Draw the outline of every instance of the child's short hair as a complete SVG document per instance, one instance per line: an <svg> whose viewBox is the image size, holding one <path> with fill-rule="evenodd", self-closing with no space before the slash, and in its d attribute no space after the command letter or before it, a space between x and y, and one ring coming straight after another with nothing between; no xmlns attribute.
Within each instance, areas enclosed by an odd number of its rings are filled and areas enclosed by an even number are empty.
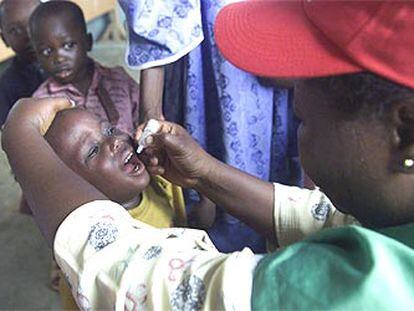
<svg viewBox="0 0 414 311"><path fill-rule="evenodd" d="M36 28L37 24L50 15L59 16L63 14L70 17L73 23L73 27L78 27L83 32L87 33L86 23L84 15L80 7L76 4L72 2L66 1L52 1L43 3L37 7L30 18L29 24L31 35Z"/></svg>

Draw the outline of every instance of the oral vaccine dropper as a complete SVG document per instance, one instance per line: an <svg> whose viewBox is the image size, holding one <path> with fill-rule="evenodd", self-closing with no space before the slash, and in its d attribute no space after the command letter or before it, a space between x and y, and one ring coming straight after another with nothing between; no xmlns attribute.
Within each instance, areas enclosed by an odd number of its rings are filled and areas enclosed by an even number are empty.
<svg viewBox="0 0 414 311"><path fill-rule="evenodd" d="M141 136L138 141L137 153L140 154L147 145L146 144L146 139L147 137L156 133L157 133L161 125L160 124L157 120L153 119L150 119L145 127Z"/></svg>

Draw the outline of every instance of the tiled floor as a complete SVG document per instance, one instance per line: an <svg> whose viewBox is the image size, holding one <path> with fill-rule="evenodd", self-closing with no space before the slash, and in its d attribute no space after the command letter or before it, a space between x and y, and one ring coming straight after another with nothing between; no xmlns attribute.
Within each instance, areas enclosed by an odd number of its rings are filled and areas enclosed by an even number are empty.
<svg viewBox="0 0 414 311"><path fill-rule="evenodd" d="M17 206L20 195L20 190L12 175L5 154L0 149L0 310L30 309L35 310L57 310L60 306L58 294L48 289L51 251L45 243L32 218L18 213ZM115 44L111 42L102 42L96 45L91 55L102 63L109 66L122 65L124 57L124 43ZM140 77L137 72L130 72L136 78Z"/></svg>

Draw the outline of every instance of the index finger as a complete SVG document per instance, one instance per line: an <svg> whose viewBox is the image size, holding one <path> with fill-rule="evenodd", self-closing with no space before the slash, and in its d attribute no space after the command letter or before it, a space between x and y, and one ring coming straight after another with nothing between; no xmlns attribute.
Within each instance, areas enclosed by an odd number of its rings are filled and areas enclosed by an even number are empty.
<svg viewBox="0 0 414 311"><path fill-rule="evenodd" d="M155 134L164 133L172 133L174 130L174 123L173 123L166 121L161 120L157 120L160 126ZM137 142L139 140L143 132L149 121L139 125L136 130L135 133L134 138Z"/></svg>

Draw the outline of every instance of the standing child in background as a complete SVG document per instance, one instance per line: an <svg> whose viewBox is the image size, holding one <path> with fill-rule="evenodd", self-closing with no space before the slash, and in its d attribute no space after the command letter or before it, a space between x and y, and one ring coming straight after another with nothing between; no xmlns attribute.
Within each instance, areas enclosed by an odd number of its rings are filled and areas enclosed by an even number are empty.
<svg viewBox="0 0 414 311"><path fill-rule="evenodd" d="M30 16L38 5L40 4L39 0L27 0L23 1L9 0L3 0L0 4L0 35L6 46L11 48L15 52L16 56L11 60L9 65L0 77L0 126L4 123L11 108L18 99L31 96L32 94L44 80L44 75L37 62L35 52L30 42L27 30Z"/></svg>
<svg viewBox="0 0 414 311"><path fill-rule="evenodd" d="M80 8L74 3L66 1L51 1L40 5L33 14L29 24L32 41L42 67L51 76L37 90L33 95L34 97L65 96L74 101L77 106L83 107L127 133L132 133L138 122L139 106L139 85L121 68L107 68L93 60L86 54L92 49L92 36L87 31L84 16Z"/></svg>

